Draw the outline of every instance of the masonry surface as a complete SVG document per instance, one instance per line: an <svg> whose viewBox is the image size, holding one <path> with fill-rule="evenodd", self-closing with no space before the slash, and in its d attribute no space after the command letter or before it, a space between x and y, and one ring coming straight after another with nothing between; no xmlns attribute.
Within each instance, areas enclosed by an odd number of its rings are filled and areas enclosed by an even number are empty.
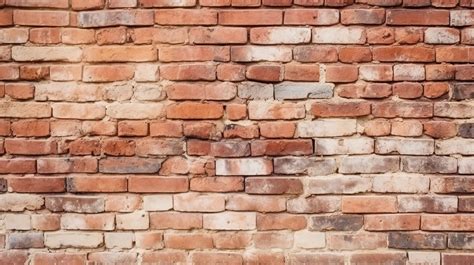
<svg viewBox="0 0 474 265"><path fill-rule="evenodd" d="M0 264L18 265L187 264L434 265L474 265L474 21L474 1L463 0L0 0Z"/></svg>

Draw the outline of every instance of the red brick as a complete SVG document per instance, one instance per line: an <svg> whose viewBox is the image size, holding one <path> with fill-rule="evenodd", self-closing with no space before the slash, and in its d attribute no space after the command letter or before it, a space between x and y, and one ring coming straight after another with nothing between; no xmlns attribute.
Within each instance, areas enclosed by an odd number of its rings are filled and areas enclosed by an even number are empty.
<svg viewBox="0 0 474 265"><path fill-rule="evenodd" d="M100 144L99 140L98 140L76 139L78 140L75 140L69 144L69 150L72 155L99 155L101 152Z"/></svg>
<svg viewBox="0 0 474 265"><path fill-rule="evenodd" d="M164 212L160 213L156 212L157 213L150 213L150 229L171 229L182 230L197 229L202 228L202 214L198 213L191 213L169 212Z"/></svg>
<svg viewBox="0 0 474 265"><path fill-rule="evenodd" d="M104 82L121 81L128 80L132 79L134 74L134 70L132 66L126 65L89 65L84 67L83 80L85 82Z"/></svg>
<svg viewBox="0 0 474 265"><path fill-rule="evenodd" d="M78 193L85 192L127 192L127 180L125 177L101 176L100 175L95 177L91 176L81 176L71 177L67 179L67 188L68 192Z"/></svg>
<svg viewBox="0 0 474 265"><path fill-rule="evenodd" d="M50 124L48 120L19 120L21 121L14 122L11 124L11 128L13 135L21 137L41 137L48 136L50 133Z"/></svg>
<svg viewBox="0 0 474 265"><path fill-rule="evenodd" d="M357 24L383 24L385 20L385 9L346 9L341 11L341 23L346 25Z"/></svg>
<svg viewBox="0 0 474 265"><path fill-rule="evenodd" d="M317 46L319 47L311 46L298 46L294 48L294 60L301 62L335 62L338 60L337 49L331 46Z"/></svg>
<svg viewBox="0 0 474 265"><path fill-rule="evenodd" d="M265 82L275 82L282 81L283 77L283 68L279 65L266 65L261 64L257 65L251 65L247 67L246 74L247 79Z"/></svg>
<svg viewBox="0 0 474 265"><path fill-rule="evenodd" d="M383 117L388 118L401 117L422 118L433 117L433 112L432 103L424 102L426 103L418 102L386 102L380 103L373 104L372 109L372 114L377 117Z"/></svg>
<svg viewBox="0 0 474 265"><path fill-rule="evenodd" d="M39 177L22 177L20 178L9 178L8 181L9 190L14 192L37 193L58 193L66 191L65 182L65 177L47 177L43 178Z"/></svg>
<svg viewBox="0 0 474 265"><path fill-rule="evenodd" d="M219 24L224 25L278 25L282 24L283 16L282 11L278 10L227 10L219 12Z"/></svg>
<svg viewBox="0 0 474 265"><path fill-rule="evenodd" d="M34 96L34 87L32 84L26 83L8 83L6 84L5 85L5 94L10 97L14 99L21 100L32 99Z"/></svg>
<svg viewBox="0 0 474 265"><path fill-rule="evenodd" d="M386 196L346 196L342 198L342 212L345 213L390 213L397 212L398 208L397 206L396 197Z"/></svg>
<svg viewBox="0 0 474 265"><path fill-rule="evenodd" d="M41 28L39 29L31 29L30 32L30 37L29 37L31 42L41 44L56 44L61 42L61 30L58 28Z"/></svg>
<svg viewBox="0 0 474 265"><path fill-rule="evenodd" d="M32 260L34 264L41 265L52 264L60 262L61 263L73 265L78 265L83 264L86 262L87 258L85 254L61 253L36 253L35 255L34 253Z"/></svg>
<svg viewBox="0 0 474 265"><path fill-rule="evenodd" d="M169 47L164 47L159 49L159 57L160 61L167 62L192 61L230 61L230 49L227 47L201 46L171 46Z"/></svg>
<svg viewBox="0 0 474 265"><path fill-rule="evenodd" d="M97 44L101 45L108 44L120 44L125 43L127 37L126 34L126 29L122 27L119 27L115 28L111 28L101 29L96 32L96 34Z"/></svg>
<svg viewBox="0 0 474 265"><path fill-rule="evenodd" d="M227 81L241 81L245 79L245 66L241 65L231 64L219 64L217 67L217 78L218 80Z"/></svg>
<svg viewBox="0 0 474 265"><path fill-rule="evenodd" d="M183 28L135 28L130 32L130 37L135 44L140 44L163 43L172 43L170 44L184 43L187 38L187 31Z"/></svg>
<svg viewBox="0 0 474 265"><path fill-rule="evenodd" d="M162 78L170 80L185 80L196 81L200 80L207 81L212 81L216 79L216 66L212 64L207 64L203 63L201 64L185 64L175 65L171 64L167 65L162 65L160 68L160 74Z"/></svg>
<svg viewBox="0 0 474 265"><path fill-rule="evenodd" d="M247 42L247 29L243 28L231 27L211 27L209 28L191 28L189 32L189 38L191 43L200 44L243 44Z"/></svg>
<svg viewBox="0 0 474 265"><path fill-rule="evenodd" d="M457 132L456 124L446 121L429 121L424 123L423 122L423 126L424 134L425 134L434 138L450 138L455 136Z"/></svg>
<svg viewBox="0 0 474 265"><path fill-rule="evenodd" d="M237 90L235 85L231 83L225 82L221 82L217 83L174 83L166 87L167 93L168 98L175 100L229 100L235 97Z"/></svg>
<svg viewBox="0 0 474 265"><path fill-rule="evenodd" d="M0 159L0 173L5 174L20 174L35 173L36 171L36 161L32 159L25 159L20 158L16 159Z"/></svg>
<svg viewBox="0 0 474 265"><path fill-rule="evenodd" d="M9 9L2 9L4 10L0 10L0 26L6 26L13 25L13 10Z"/></svg>
<svg viewBox="0 0 474 265"><path fill-rule="evenodd" d="M311 107L311 112L314 116L323 117L344 117L361 116L365 116L370 114L371 104L367 102L344 102L340 103L322 102L314 102Z"/></svg>
<svg viewBox="0 0 474 265"><path fill-rule="evenodd" d="M94 30L83 29L69 28L63 28L61 32L61 38L63 43L68 44L87 44L94 43L95 41L95 34Z"/></svg>
<svg viewBox="0 0 474 265"><path fill-rule="evenodd" d="M390 25L449 25L449 11L445 10L408 10L397 9L393 10L387 10L387 24Z"/></svg>
<svg viewBox="0 0 474 265"><path fill-rule="evenodd" d="M129 178L129 185L128 189L130 192L151 193L159 193L184 192L188 191L189 187L188 179L185 177L168 177L162 178L156 177L134 176Z"/></svg>
<svg viewBox="0 0 474 265"><path fill-rule="evenodd" d="M284 18L284 24L291 25L330 25L337 24L339 20L339 14L337 10L333 9L318 9L314 10L300 9L290 9L285 11Z"/></svg>
<svg viewBox="0 0 474 265"><path fill-rule="evenodd" d="M349 98L365 98L369 99L374 98L372 99L384 98L388 97L392 95L392 86L388 84L382 84L370 83L366 85L362 84L361 85L357 84L351 84L338 86L337 90L340 97Z"/></svg>
<svg viewBox="0 0 474 265"><path fill-rule="evenodd" d="M294 155L309 155L313 153L313 148L312 141L304 140L258 140L251 143L252 156L258 156L267 155L271 156Z"/></svg>
<svg viewBox="0 0 474 265"><path fill-rule="evenodd" d="M100 9L104 8L105 2L104 0L72 0L71 3L72 8L75 10L85 10L96 9Z"/></svg>
<svg viewBox="0 0 474 265"><path fill-rule="evenodd" d="M401 61L404 62L431 62L435 60L435 52L432 48L420 47L395 46L393 47L377 47L373 49L373 59L383 62Z"/></svg>
<svg viewBox="0 0 474 265"><path fill-rule="evenodd" d="M244 126L236 124L230 124L225 127L223 134L224 138L239 138L248 139L257 138L259 135L258 127L255 125Z"/></svg>
<svg viewBox="0 0 474 265"><path fill-rule="evenodd" d="M162 9L155 11L155 23L162 25L213 25L217 24L217 11L208 9L196 10L178 9L168 10Z"/></svg>
<svg viewBox="0 0 474 265"><path fill-rule="evenodd" d="M340 61L345 63L362 62L370 62L372 59L372 54L370 48L364 47L358 47L354 46L352 47L341 47L339 50L339 59Z"/></svg>
<svg viewBox="0 0 474 265"><path fill-rule="evenodd" d="M425 97L430 98L438 98L448 93L450 88L450 85L447 83L424 83L423 88L424 86L424 91L423 93Z"/></svg>
<svg viewBox="0 0 474 265"><path fill-rule="evenodd" d="M353 82L357 80L359 75L358 74L358 70L357 66L347 65L328 65L326 68L326 81L329 82L341 83L346 82Z"/></svg>
<svg viewBox="0 0 474 265"><path fill-rule="evenodd" d="M55 173L97 173L97 160L94 158L40 158L37 162L38 173L48 174Z"/></svg>
<svg viewBox="0 0 474 265"><path fill-rule="evenodd" d="M201 103L194 103L188 102L186 103L175 104L168 106L167 111L167 117L173 119L220 119L223 115L223 106L219 104L213 103L207 103L209 104Z"/></svg>
<svg viewBox="0 0 474 265"><path fill-rule="evenodd" d="M54 27L67 26L69 25L69 12L63 11L49 11L27 10L14 10L13 15L13 19L15 24L19 25L34 26L50 26Z"/></svg>
<svg viewBox="0 0 474 265"><path fill-rule="evenodd" d="M423 93L423 86L418 83L414 83L404 82L402 83L398 83L394 84L392 90L393 90L393 94L398 96L399 97L405 99L415 99L421 97Z"/></svg>
<svg viewBox="0 0 474 265"><path fill-rule="evenodd" d="M364 229L370 231L377 231L400 230L418 230L420 227L420 215L414 214L395 215L389 214L384 215L366 215L364 218Z"/></svg>
<svg viewBox="0 0 474 265"><path fill-rule="evenodd" d="M41 140L33 140L11 139L5 139L5 149L7 153L12 154L26 155L57 154L57 145L55 141Z"/></svg>
<svg viewBox="0 0 474 265"><path fill-rule="evenodd" d="M150 136L167 137L180 137L183 135L183 131L181 122L176 121L166 121L162 122L154 122L150 124Z"/></svg>
<svg viewBox="0 0 474 265"><path fill-rule="evenodd" d="M24 65L20 66L20 78L27 80L43 80L48 78L49 76L50 70L49 72L49 67L45 66L31 65Z"/></svg>

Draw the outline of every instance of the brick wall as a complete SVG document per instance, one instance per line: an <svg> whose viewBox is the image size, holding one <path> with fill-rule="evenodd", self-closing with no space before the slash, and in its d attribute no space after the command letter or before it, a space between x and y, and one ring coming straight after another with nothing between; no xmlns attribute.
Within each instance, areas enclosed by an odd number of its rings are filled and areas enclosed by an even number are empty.
<svg viewBox="0 0 474 265"><path fill-rule="evenodd" d="M374 265L423 264L474 265L474 27L474 2L470 0L103 0L0 0L0 264L48 265L53 264L275 264Z"/></svg>

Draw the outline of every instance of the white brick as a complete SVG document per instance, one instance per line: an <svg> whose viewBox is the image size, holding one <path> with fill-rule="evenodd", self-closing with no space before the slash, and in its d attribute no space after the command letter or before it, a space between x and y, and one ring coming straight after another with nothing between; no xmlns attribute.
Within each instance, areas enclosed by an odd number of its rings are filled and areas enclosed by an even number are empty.
<svg viewBox="0 0 474 265"><path fill-rule="evenodd" d="M399 158L394 156L388 156L366 155L362 155L360 156L355 156L343 157L341 160L339 170L340 173L374 173L395 172L399 170Z"/></svg>
<svg viewBox="0 0 474 265"><path fill-rule="evenodd" d="M424 65L408 64L396 64L398 65L394 65L393 72L394 70L394 80L397 81L420 81L425 80L425 69Z"/></svg>
<svg viewBox="0 0 474 265"><path fill-rule="evenodd" d="M429 189L430 182L429 177L421 175L394 174L393 174L388 175L379 175L373 177L373 186L372 190L375 192L388 193L428 193Z"/></svg>
<svg viewBox="0 0 474 265"><path fill-rule="evenodd" d="M474 139L454 138L450 139L444 140L437 140L435 143L435 153L443 155L452 154L470 155L474 155Z"/></svg>
<svg viewBox="0 0 474 265"><path fill-rule="evenodd" d="M216 159L216 175L267 175L271 174L273 169L271 160L260 158L244 158L240 159Z"/></svg>
<svg viewBox="0 0 474 265"><path fill-rule="evenodd" d="M331 139L327 138L315 139L315 154L322 155L352 154L366 154L373 153L374 149L374 141L372 138L364 137L359 137L355 138L347 138Z"/></svg>
<svg viewBox="0 0 474 265"><path fill-rule="evenodd" d="M377 138L375 142L375 152L378 154L392 154L415 155L428 155L433 154L434 150L434 141L431 139L413 139L397 137Z"/></svg>
<svg viewBox="0 0 474 265"><path fill-rule="evenodd" d="M118 119L155 119L164 116L164 108L163 104L159 103L114 103L107 106L107 110L106 111L107 115L113 118Z"/></svg>
<svg viewBox="0 0 474 265"><path fill-rule="evenodd" d="M58 82L56 83L39 83L35 84L35 101L64 101L77 102L98 101L102 100L103 96L103 87L93 84L78 84L74 82Z"/></svg>
<svg viewBox="0 0 474 265"><path fill-rule="evenodd" d="M419 265L423 264L430 265L439 265L441 264L440 257L440 253L438 252L415 251L414 251L409 251L408 254L408 260L407 265Z"/></svg>
<svg viewBox="0 0 474 265"><path fill-rule="evenodd" d="M79 62L82 56L82 52L81 48L77 47L30 47L14 46L12 49L12 58L16 61L56 61L75 62Z"/></svg>
<svg viewBox="0 0 474 265"><path fill-rule="evenodd" d="M180 194L174 195L174 211L195 212L219 212L225 210L225 196L221 194L211 194L189 193Z"/></svg>
<svg viewBox="0 0 474 265"><path fill-rule="evenodd" d="M262 44L291 44L308 43L311 38L311 28L291 27L264 27L262 28L252 28L250 31L250 39L251 43Z"/></svg>
<svg viewBox="0 0 474 265"><path fill-rule="evenodd" d="M297 157L279 157L274 159L274 172L278 174L301 174L305 173L311 176L316 176L327 175L336 172L337 166L335 158L319 158Z"/></svg>
<svg viewBox="0 0 474 265"><path fill-rule="evenodd" d="M137 64L135 67L135 72L134 79L139 82L156 81L157 81L159 76L158 71L158 67L160 67L156 64Z"/></svg>
<svg viewBox="0 0 474 265"><path fill-rule="evenodd" d="M23 43L27 42L28 38L28 32L29 32L28 28L2 28L4 29L0 29L0 43L3 44L14 44Z"/></svg>
<svg viewBox="0 0 474 265"><path fill-rule="evenodd" d="M5 228L8 230L30 230L31 228L31 222L30 215L26 214L8 214L6 215L5 216Z"/></svg>
<svg viewBox="0 0 474 265"><path fill-rule="evenodd" d="M447 213L449 212L454 213L457 211L458 203L458 198L455 196L425 196L405 195L401 195L397 197L399 208L399 212L415 212L413 213L422 212L436 212Z"/></svg>
<svg viewBox="0 0 474 265"><path fill-rule="evenodd" d="M235 46L231 48L231 56L233 61L240 62L248 62L267 61L288 62L292 60L292 51L290 47L262 46Z"/></svg>
<svg viewBox="0 0 474 265"><path fill-rule="evenodd" d="M357 124L355 119L328 119L326 120L305 121L297 123L297 135L304 138L319 137L327 137L344 136L348 136L356 133L356 128Z"/></svg>
<svg viewBox="0 0 474 265"><path fill-rule="evenodd" d="M10 211L19 212L25 210L25 209L30 210L36 210L41 208L44 204L44 200L41 196L35 195L10 193L8 194L0 194L0 211Z"/></svg>
<svg viewBox="0 0 474 265"><path fill-rule="evenodd" d="M461 174L474 174L474 157L464 157L458 159L458 172Z"/></svg>
<svg viewBox="0 0 474 265"><path fill-rule="evenodd" d="M275 85L275 99L279 100L290 99L295 99L318 98L331 98L333 95L334 84L323 84L311 82L282 82Z"/></svg>
<svg viewBox="0 0 474 265"><path fill-rule="evenodd" d="M72 248L95 248L100 246L103 242L103 237L102 233L98 233L92 232L88 233L84 232L54 232L50 233L44 233L44 243L46 247L54 249L71 247Z"/></svg>
<svg viewBox="0 0 474 265"><path fill-rule="evenodd" d="M466 9L462 10L450 10L450 25L453 26L469 26L474 25L474 10L471 10Z"/></svg>
<svg viewBox="0 0 474 265"><path fill-rule="evenodd" d="M137 84L135 88L134 94L134 98L138 100L145 101L159 101L164 99L166 95L163 89L160 85L154 84Z"/></svg>
<svg viewBox="0 0 474 265"><path fill-rule="evenodd" d="M460 40L460 35L458 30L453 28L429 28L425 30L424 39L425 43L434 44L454 44L459 42Z"/></svg>
<svg viewBox="0 0 474 265"><path fill-rule="evenodd" d="M305 117L305 106L301 103L294 103L275 101L249 101L248 108L249 118L253 120L268 120L291 119L299 119Z"/></svg>
<svg viewBox="0 0 474 265"><path fill-rule="evenodd" d="M320 176L307 178L307 192L311 194L354 194L359 193L370 192L372 187L372 179L368 177L355 176L345 175L330 175L332 176L318 177Z"/></svg>
<svg viewBox="0 0 474 265"><path fill-rule="evenodd" d="M273 86L272 84L268 84L255 82L242 82L238 84L238 97L244 99L264 100L265 99L273 99Z"/></svg>
<svg viewBox="0 0 474 265"><path fill-rule="evenodd" d="M203 226L205 229L218 230L251 230L256 229L256 212L224 212L222 213L208 214L204 214L203 219Z"/></svg>
<svg viewBox="0 0 474 265"><path fill-rule="evenodd" d="M143 196L143 209L146 211L165 211L173 208L173 199L172 195L145 195L147 196Z"/></svg>
<svg viewBox="0 0 474 265"><path fill-rule="evenodd" d="M364 44L366 40L366 34L364 28L360 27L346 27L338 26L336 27L317 27L313 29L313 38L312 43L336 44Z"/></svg>
<svg viewBox="0 0 474 265"><path fill-rule="evenodd" d="M129 249L133 247L134 234L130 232L114 232L110 233L106 233L104 234L105 238L105 244L106 248L114 248L125 249Z"/></svg>
<svg viewBox="0 0 474 265"><path fill-rule="evenodd" d="M294 240L296 247L307 249L321 248L325 248L326 242L325 233L319 232L313 232L302 230L303 231L298 231L294 233Z"/></svg>
<svg viewBox="0 0 474 265"><path fill-rule="evenodd" d="M125 214L117 214L116 217L117 229L130 230L144 230L149 228L149 216L147 212L142 211L138 211L138 212L129 213Z"/></svg>

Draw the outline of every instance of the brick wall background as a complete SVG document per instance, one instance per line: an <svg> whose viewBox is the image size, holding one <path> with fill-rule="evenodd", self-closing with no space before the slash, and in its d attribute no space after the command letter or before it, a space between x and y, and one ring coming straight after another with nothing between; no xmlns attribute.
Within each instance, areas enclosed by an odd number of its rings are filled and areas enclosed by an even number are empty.
<svg viewBox="0 0 474 265"><path fill-rule="evenodd" d="M0 0L0 264L259 264L389 265L408 264L474 265L474 65L474 1L468 0L116 0Z"/></svg>

